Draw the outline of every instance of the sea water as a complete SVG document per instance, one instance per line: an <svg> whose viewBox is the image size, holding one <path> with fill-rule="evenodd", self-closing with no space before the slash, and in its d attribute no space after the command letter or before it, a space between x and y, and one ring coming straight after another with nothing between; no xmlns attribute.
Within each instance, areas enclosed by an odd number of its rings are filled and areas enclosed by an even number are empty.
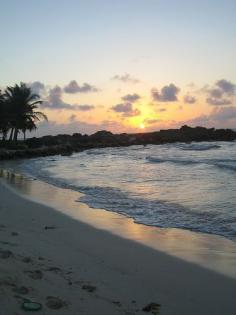
<svg viewBox="0 0 236 315"><path fill-rule="evenodd" d="M68 156L58 156L30 159L14 162L18 170L54 185L82 192L84 195L80 200L95 208L101 208L128 216L138 223L152 226L187 229L195 231L221 235L236 241L236 142L200 142L188 144L183 143L96 149L88 150Z"/></svg>

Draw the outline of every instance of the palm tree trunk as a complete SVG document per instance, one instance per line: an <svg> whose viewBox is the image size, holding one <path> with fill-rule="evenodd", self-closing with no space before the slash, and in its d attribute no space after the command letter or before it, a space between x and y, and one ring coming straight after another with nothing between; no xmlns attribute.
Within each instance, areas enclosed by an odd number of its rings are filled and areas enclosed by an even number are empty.
<svg viewBox="0 0 236 315"><path fill-rule="evenodd" d="M9 137L9 141L12 141L14 128L11 128L10 136Z"/></svg>
<svg viewBox="0 0 236 315"><path fill-rule="evenodd" d="M16 128L15 127L14 136L14 142L17 142L18 133L18 129Z"/></svg>
<svg viewBox="0 0 236 315"><path fill-rule="evenodd" d="M7 131L3 131L2 138L2 142L5 142L6 140L7 135Z"/></svg>
<svg viewBox="0 0 236 315"><path fill-rule="evenodd" d="M26 139L26 131L24 129L23 133L24 137L24 143Z"/></svg>

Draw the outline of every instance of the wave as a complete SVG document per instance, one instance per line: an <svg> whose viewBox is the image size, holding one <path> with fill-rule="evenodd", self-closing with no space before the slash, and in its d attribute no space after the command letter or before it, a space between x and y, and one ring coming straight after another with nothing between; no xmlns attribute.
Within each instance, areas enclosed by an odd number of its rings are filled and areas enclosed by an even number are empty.
<svg viewBox="0 0 236 315"><path fill-rule="evenodd" d="M189 151L205 151L214 149L218 149L222 147L220 145L210 144L191 144L189 145L181 145L178 147L182 150Z"/></svg>
<svg viewBox="0 0 236 315"><path fill-rule="evenodd" d="M195 160L191 160L173 159L164 159L156 157L149 156L145 159L150 163L172 163L174 164L186 166L191 165L204 164L210 166L216 167L220 169L221 170L226 170L235 172L236 170L236 160L225 160L227 159L219 160L209 159Z"/></svg>
<svg viewBox="0 0 236 315"><path fill-rule="evenodd" d="M221 163L215 163L214 165L218 167L220 169L225 169L231 171L236 172L236 165L225 164Z"/></svg>
<svg viewBox="0 0 236 315"><path fill-rule="evenodd" d="M236 234L232 226L236 224L236 218L231 217L227 218L223 217L221 213L216 212L199 212L191 210L181 205L165 201L155 200L149 200L141 198L137 198L123 191L109 187L89 186L81 186L77 187L79 191L85 194L77 201L84 202L91 207L104 209L108 211L112 211L130 217L137 223L152 226L167 228L178 228L187 229L198 232L202 232L221 235L233 239L236 235Z"/></svg>
<svg viewBox="0 0 236 315"><path fill-rule="evenodd" d="M88 155L102 155L106 154L106 151L102 149L88 149L90 150L86 150L85 153Z"/></svg>
<svg viewBox="0 0 236 315"><path fill-rule="evenodd" d="M170 159L164 159L156 157L148 156L147 155L146 159L148 162L153 163L169 163L185 165L190 165L202 163L202 162L191 160L186 160Z"/></svg>

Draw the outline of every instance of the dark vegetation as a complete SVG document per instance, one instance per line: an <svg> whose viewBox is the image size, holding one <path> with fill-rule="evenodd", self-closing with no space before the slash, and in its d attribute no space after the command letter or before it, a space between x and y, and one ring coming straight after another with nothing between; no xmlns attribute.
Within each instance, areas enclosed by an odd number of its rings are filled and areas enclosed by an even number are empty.
<svg viewBox="0 0 236 315"><path fill-rule="evenodd" d="M20 85L16 85L12 87L7 87L4 92L0 92L0 133L2 137L2 141L1 145L6 147L10 147L14 144L17 144L18 136L21 132L25 140L26 131L31 131L37 129L36 122L42 119L47 119L46 115L41 112L37 110L38 106L42 103L38 94L32 93L31 89L25 84L21 83Z"/></svg>

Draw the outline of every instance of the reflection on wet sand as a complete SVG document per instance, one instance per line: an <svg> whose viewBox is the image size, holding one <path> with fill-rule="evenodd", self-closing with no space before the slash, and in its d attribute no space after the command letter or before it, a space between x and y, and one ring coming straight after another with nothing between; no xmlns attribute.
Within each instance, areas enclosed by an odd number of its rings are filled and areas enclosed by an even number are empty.
<svg viewBox="0 0 236 315"><path fill-rule="evenodd" d="M218 236L196 233L190 231L178 229L168 229L145 226L140 224L134 223L132 219L126 217L118 214L100 209L94 209L78 201L82 194L68 189L62 189L34 179L35 178L28 178L20 174L10 172L6 170L0 170L0 176L17 192L32 200L49 205L57 210L62 212L76 219L89 224L99 229L103 229L123 237L136 241L153 248L195 263L205 267L236 278L236 246L235 242L229 240Z"/></svg>

